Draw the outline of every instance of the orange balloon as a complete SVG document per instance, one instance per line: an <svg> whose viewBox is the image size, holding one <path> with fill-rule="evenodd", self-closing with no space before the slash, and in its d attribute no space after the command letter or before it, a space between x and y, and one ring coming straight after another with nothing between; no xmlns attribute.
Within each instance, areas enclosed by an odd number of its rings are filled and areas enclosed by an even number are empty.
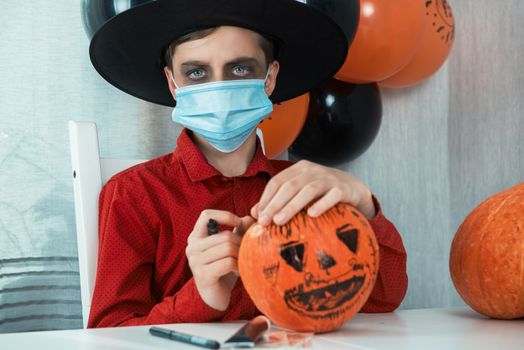
<svg viewBox="0 0 524 350"><path fill-rule="evenodd" d="M421 42L412 59L403 69L396 74L378 83L384 87L399 88L411 86L423 81L434 73L440 68L447 58L454 42L454 20L450 6L446 0L428 0L426 3L426 11L424 28Z"/></svg>
<svg viewBox="0 0 524 350"><path fill-rule="evenodd" d="M401 70L412 58L419 44L424 21L424 0L360 0L360 19L355 37L350 47L344 64L334 77L338 79L353 83L367 83L383 80Z"/></svg>
<svg viewBox="0 0 524 350"><path fill-rule="evenodd" d="M299 134L305 122L309 104L309 94L307 93L293 99L278 104L274 104L272 113L257 126L262 133L262 140L265 152L266 158L274 158L283 152L292 144Z"/></svg>

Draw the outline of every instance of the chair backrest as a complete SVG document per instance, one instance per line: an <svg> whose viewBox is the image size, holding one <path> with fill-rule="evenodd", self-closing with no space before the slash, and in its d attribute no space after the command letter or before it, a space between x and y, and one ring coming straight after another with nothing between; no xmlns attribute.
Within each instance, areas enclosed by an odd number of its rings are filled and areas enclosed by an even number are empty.
<svg viewBox="0 0 524 350"><path fill-rule="evenodd" d="M69 132L72 167L78 251L83 322L84 329L86 328L92 299L96 274L98 246L98 204L99 194L103 185L115 174L129 167L144 161L140 160L108 159L100 158L98 138L96 124L92 122L83 122L69 121Z"/></svg>

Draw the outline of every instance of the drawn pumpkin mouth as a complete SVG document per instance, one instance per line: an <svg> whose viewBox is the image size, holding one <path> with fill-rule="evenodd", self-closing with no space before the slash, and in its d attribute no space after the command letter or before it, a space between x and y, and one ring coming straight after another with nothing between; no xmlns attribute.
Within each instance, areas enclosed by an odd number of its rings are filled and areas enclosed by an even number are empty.
<svg viewBox="0 0 524 350"><path fill-rule="evenodd" d="M342 282L337 281L324 287L305 291L303 284L286 291L284 298L287 305L292 309L303 314L315 314L332 311L340 307L353 298L361 289L366 279L366 274L359 276L355 276Z"/></svg>

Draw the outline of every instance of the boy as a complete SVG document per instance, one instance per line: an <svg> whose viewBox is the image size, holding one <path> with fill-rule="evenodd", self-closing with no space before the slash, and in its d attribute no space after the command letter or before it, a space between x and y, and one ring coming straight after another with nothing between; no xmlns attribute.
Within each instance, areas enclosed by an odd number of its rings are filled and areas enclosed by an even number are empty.
<svg viewBox="0 0 524 350"><path fill-rule="evenodd" d="M347 50L346 39L337 26L322 14L293 0L161 0L132 9L112 19L97 32L90 46L91 58L95 67L109 82L132 95L157 103L175 106L172 120L185 126L174 152L129 169L113 177L104 187L100 196L100 230L98 270L89 323L89 327L248 319L259 313L239 281L236 259L242 234L253 222L284 224L297 212L311 202L308 214L316 217L340 201L354 205L369 219L379 242L381 256L380 269L376 285L363 311L386 312L398 307L407 289L406 257L400 236L392 224L383 217L378 204L364 184L349 173L304 161L296 163L268 160L263 155L255 133L256 125L271 112L272 102L279 102L302 94L333 75L344 60ZM221 225L219 234L208 235L207 225L212 218Z"/></svg>

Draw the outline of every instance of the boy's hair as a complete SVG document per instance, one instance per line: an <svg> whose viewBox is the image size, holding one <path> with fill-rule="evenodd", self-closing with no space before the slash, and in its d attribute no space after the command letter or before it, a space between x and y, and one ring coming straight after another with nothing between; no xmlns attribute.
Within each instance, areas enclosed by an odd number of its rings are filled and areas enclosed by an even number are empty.
<svg viewBox="0 0 524 350"><path fill-rule="evenodd" d="M211 34L219 28L217 27L207 27L209 28L200 29L186 34L182 36L170 43L165 51L164 58L166 64L171 71L173 71L172 62L173 57L177 46L182 43L203 38ZM277 47L274 41L258 33L256 33L259 39L259 44L264 54L266 62L266 66L275 59L276 55L276 51Z"/></svg>

